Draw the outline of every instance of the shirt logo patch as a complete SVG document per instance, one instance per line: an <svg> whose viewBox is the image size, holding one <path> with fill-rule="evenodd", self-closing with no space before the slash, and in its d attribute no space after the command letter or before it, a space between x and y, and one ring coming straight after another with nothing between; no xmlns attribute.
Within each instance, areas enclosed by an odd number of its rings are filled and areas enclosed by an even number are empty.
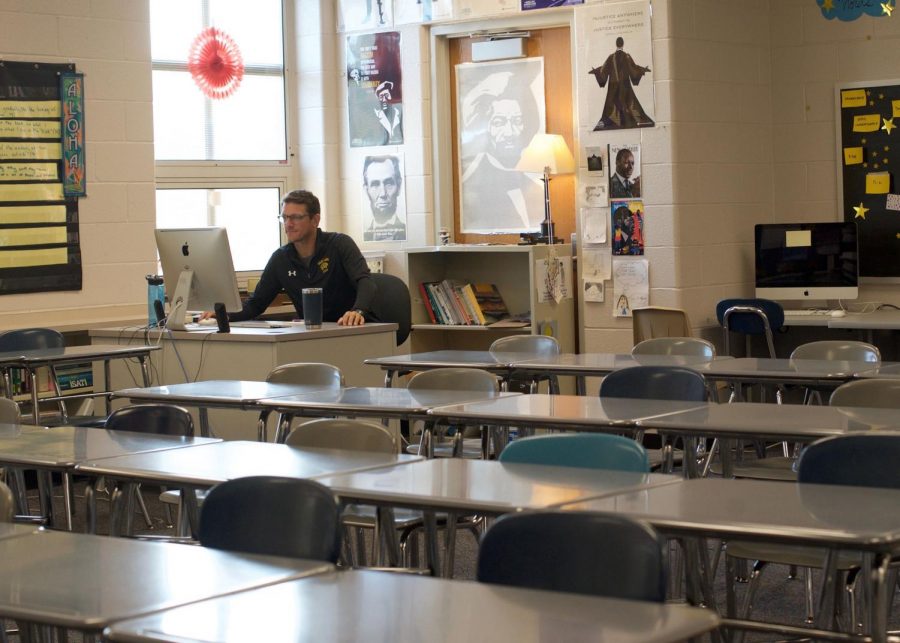
<svg viewBox="0 0 900 643"><path fill-rule="evenodd" d="M297 273L296 270L289 270L287 274L291 277L296 277Z"/></svg>
<svg viewBox="0 0 900 643"><path fill-rule="evenodd" d="M318 263L319 270L323 273L327 273L329 269L329 261L328 257L326 257L321 259Z"/></svg>

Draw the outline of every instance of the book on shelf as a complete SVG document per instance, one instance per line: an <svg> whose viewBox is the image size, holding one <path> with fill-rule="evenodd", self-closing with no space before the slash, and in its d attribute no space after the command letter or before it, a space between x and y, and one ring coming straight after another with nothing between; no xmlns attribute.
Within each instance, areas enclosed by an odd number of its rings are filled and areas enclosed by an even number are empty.
<svg viewBox="0 0 900 643"><path fill-rule="evenodd" d="M503 298L495 284L475 284L454 280L445 280L438 282L423 282L418 285L430 323L442 325L465 325L519 328L530 325L530 320L525 318L511 318Z"/></svg>

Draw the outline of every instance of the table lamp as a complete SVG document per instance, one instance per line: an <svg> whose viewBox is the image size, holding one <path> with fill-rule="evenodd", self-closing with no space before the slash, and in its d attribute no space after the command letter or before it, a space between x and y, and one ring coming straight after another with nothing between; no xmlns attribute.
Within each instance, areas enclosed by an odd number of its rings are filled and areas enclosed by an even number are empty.
<svg viewBox="0 0 900 643"><path fill-rule="evenodd" d="M555 242L551 211L549 184L552 175L570 174L575 171L575 164L573 156L562 135L538 133L532 139L528 146L523 151L519 161L516 166L517 170L530 173L541 174L544 185L544 198L545 218L541 223L541 234L550 245Z"/></svg>

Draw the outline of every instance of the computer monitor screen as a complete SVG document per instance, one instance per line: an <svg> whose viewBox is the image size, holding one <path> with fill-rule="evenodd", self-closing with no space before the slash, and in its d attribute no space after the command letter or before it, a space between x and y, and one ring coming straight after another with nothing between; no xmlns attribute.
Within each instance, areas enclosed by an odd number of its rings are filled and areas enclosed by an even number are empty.
<svg viewBox="0 0 900 643"><path fill-rule="evenodd" d="M171 329L184 329L185 314L189 311L212 311L215 303L222 302L229 312L240 311L242 307L226 229L221 227L157 229L155 235L164 277L165 289L171 305L167 326Z"/></svg>
<svg viewBox="0 0 900 643"><path fill-rule="evenodd" d="M852 222L828 222L824 223L762 224L755 225L755 256L756 296L776 300L853 299L858 298L858 245L856 224Z"/></svg>

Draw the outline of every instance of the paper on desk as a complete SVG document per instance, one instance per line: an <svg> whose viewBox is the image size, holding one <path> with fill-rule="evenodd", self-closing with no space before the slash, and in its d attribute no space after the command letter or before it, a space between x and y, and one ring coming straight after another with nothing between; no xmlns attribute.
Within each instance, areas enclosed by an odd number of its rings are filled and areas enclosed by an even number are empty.
<svg viewBox="0 0 900 643"><path fill-rule="evenodd" d="M631 317L633 308L649 306L649 262L645 259L637 259L613 257L612 264L614 291L614 300L613 317Z"/></svg>

